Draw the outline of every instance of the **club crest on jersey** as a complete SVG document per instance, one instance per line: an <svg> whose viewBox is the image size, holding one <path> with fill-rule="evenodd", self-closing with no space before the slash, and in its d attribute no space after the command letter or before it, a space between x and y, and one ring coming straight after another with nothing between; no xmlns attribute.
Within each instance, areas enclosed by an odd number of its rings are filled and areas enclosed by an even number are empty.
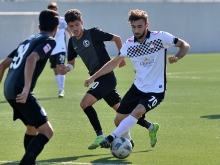
<svg viewBox="0 0 220 165"><path fill-rule="evenodd" d="M151 49L154 49L155 47L156 46L152 43L150 46Z"/></svg>
<svg viewBox="0 0 220 165"><path fill-rule="evenodd" d="M88 40L84 40L83 43L84 46L87 47L91 44L90 43Z"/></svg>
<svg viewBox="0 0 220 165"><path fill-rule="evenodd" d="M49 52L51 50L51 46L48 44L46 44L43 48L43 49L45 53L45 54Z"/></svg>

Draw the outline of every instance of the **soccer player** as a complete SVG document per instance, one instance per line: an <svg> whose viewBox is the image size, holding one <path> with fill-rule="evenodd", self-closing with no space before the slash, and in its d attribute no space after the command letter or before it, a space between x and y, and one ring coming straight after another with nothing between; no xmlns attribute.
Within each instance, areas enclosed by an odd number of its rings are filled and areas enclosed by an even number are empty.
<svg viewBox="0 0 220 165"><path fill-rule="evenodd" d="M128 20L131 26L132 31L134 36L128 39L123 45L118 56L117 56L102 67L101 69L86 80L84 86L88 87L93 81L106 74L107 74L116 68L121 61L126 57L130 58L134 68L136 74L134 82L123 98L119 107L114 121L117 128L106 138L102 141L100 143L101 148L109 148L111 143L115 137L119 137L123 134L129 131L137 122L139 118L155 108L157 106L163 101L165 95L166 85L166 61L167 49L171 46L179 47L179 51L175 55L168 58L170 64L172 64L176 62L186 55L190 47L188 43L181 39L173 36L173 35L167 32L161 31L152 31L148 30L149 25L147 12L137 9L135 10L130 10L128 16ZM157 141L157 136L156 136L159 126L157 123L152 123L148 122L148 127L151 147L154 147Z"/></svg>
<svg viewBox="0 0 220 165"><path fill-rule="evenodd" d="M65 19L70 30L74 35L70 39L68 45L68 63L65 67L63 64L59 69L60 74L65 74L73 69L75 64L75 58L79 55L83 61L89 71L89 74L92 75L102 67L106 63L111 60L109 56L105 47L104 41L114 41L119 52L122 45L121 38L117 35L105 32L97 28L84 29L83 24L82 15L80 11L76 9L72 9L67 11L65 15ZM93 106L98 100L104 99L109 106L116 110L120 103L121 99L116 89L116 78L113 71L107 74L102 76L96 80L92 87L87 91L80 104L81 108L83 109L95 131L97 136L95 141L87 148L91 150L99 147L99 142L104 139L104 134L97 114ZM146 127L147 124L143 117L139 119L138 122L141 126ZM128 138L131 142L134 147L134 144L130 136L129 132L128 132L122 136ZM121 62L117 66L122 67L126 64L125 60L121 60Z"/></svg>
<svg viewBox="0 0 220 165"><path fill-rule="evenodd" d="M39 16L39 27L40 33L34 36L32 36L20 43L18 47L14 50L1 62L0 67L0 81L1 81L5 70L9 68L4 84L4 94L6 99L12 108L14 113L13 117L14 120L19 119L23 122L26 127L26 131L24 137L24 141L25 153L19 164L20 165L35 165L36 158L41 152L46 144L51 138L53 135L53 128L48 120L47 115L43 107L42 107L34 96L32 92L36 84L37 80L44 68L50 56L52 51L56 45L56 43L53 37L55 36L59 23L59 18L58 13L52 10L47 10L42 11Z"/></svg>
<svg viewBox="0 0 220 165"><path fill-rule="evenodd" d="M66 40L70 38L71 34L69 30L68 29L67 24L63 17L60 16L59 19L59 25L58 30L54 38L55 38L56 42L56 46L53 50L50 57L50 67L53 69L54 73L54 78L56 83L58 87L58 96L59 98L63 98L65 95L64 87L65 83L65 75L63 75L59 74L57 68L58 68L60 64L64 64L65 63L66 55L66 46L67 48ZM47 8L58 12L58 6L56 2L53 2L49 3Z"/></svg>

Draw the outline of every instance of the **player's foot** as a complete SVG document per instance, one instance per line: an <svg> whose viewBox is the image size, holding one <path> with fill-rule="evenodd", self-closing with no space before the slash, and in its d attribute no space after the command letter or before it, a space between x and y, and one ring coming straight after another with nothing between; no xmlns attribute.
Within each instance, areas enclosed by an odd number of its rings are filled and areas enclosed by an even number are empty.
<svg viewBox="0 0 220 165"><path fill-rule="evenodd" d="M110 144L111 144L109 140L106 138L100 142L99 145L101 148L110 148Z"/></svg>
<svg viewBox="0 0 220 165"><path fill-rule="evenodd" d="M130 140L130 141L132 145L132 150L134 148L134 144L133 140Z"/></svg>
<svg viewBox="0 0 220 165"><path fill-rule="evenodd" d="M59 98L63 98L65 95L65 94L64 90L60 90L62 91L59 91L59 95L58 96Z"/></svg>
<svg viewBox="0 0 220 165"><path fill-rule="evenodd" d="M156 136L157 132L159 129L159 124L157 123L153 123L154 128L150 133L149 131L150 143L151 147L154 147L156 145L157 141L157 137Z"/></svg>
<svg viewBox="0 0 220 165"><path fill-rule="evenodd" d="M90 150L96 149L96 148L100 146L99 143L106 138L102 137L97 137L93 143L94 144L92 144L87 148Z"/></svg>

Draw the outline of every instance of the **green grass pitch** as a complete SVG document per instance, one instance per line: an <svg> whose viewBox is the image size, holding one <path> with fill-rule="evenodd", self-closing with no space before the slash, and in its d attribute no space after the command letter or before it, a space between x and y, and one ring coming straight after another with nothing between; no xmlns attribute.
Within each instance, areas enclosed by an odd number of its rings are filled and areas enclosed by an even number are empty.
<svg viewBox="0 0 220 165"><path fill-rule="evenodd" d="M52 70L47 65L39 79L36 87L34 91L36 96L46 111L55 131L54 136L44 149L37 159L37 163L42 165L57 164L69 164L102 165L123 165L127 164L140 165L216 165L220 164L220 63L220 54L215 53L211 54L189 54L175 64L167 64L167 89L165 100L156 108L145 116L150 121L160 123L160 130L158 133L158 142L155 148L150 148L148 133L145 129L137 125L130 131L135 144L132 154L127 158L123 160L119 160L113 157L108 149L103 149L99 148L91 151L86 149L95 138L95 134L86 116L79 106L81 99L87 90L83 85L86 78L88 78L88 72L80 58L76 58L76 66L74 70L66 75L66 83L65 88L66 96L62 99L58 99L58 93ZM24 154L23 143L23 139L25 128L20 121L12 122L12 109L5 100L3 93L3 81L0 86L0 164L9 165L18 164L18 162ZM116 113L102 100L97 103L94 106L99 116L105 135L107 135L113 131L115 127L113 121ZM132 83L134 78L134 72L130 61L127 59L127 67L114 69L118 80L117 88L121 96L123 96Z"/></svg>

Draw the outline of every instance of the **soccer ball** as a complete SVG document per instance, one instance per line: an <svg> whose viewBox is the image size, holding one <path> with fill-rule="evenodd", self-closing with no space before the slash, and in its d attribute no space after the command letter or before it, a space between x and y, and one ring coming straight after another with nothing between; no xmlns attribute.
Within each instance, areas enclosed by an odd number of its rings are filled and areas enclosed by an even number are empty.
<svg viewBox="0 0 220 165"><path fill-rule="evenodd" d="M119 159L123 159L127 157L131 154L132 150L132 146L131 142L127 139L123 137L117 137L119 138L115 138L112 142L110 148L110 150L113 156Z"/></svg>

